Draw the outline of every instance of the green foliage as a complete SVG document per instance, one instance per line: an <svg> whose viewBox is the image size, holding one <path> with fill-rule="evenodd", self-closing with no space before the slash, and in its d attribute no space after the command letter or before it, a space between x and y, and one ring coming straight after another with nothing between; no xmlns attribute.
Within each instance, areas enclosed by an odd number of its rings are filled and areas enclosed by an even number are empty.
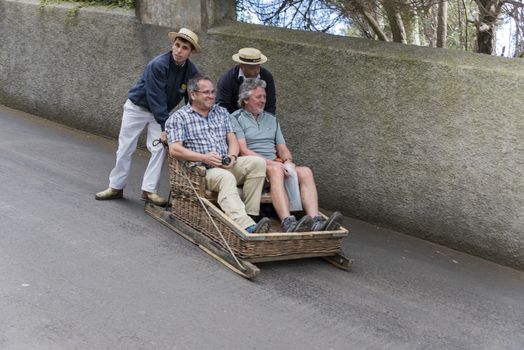
<svg viewBox="0 0 524 350"><path fill-rule="evenodd" d="M127 9L132 9L135 7L134 0L68 0L40 0L41 7L48 4L52 4L68 2L71 3L76 3L77 5L68 11L68 18L71 19L75 17L80 9L87 6L103 6L115 8L117 7Z"/></svg>
<svg viewBox="0 0 524 350"><path fill-rule="evenodd" d="M78 5L73 10L73 15L81 8L87 6L98 6L117 7L127 9L132 9L136 6L134 0L72 0L68 1L64 0L40 0L40 4L44 5L48 4L57 3L67 2L78 3Z"/></svg>
<svg viewBox="0 0 524 350"><path fill-rule="evenodd" d="M496 50L494 39L498 39L496 35L498 28L505 39L503 45L508 47L507 56L524 55L524 0L459 0L455 1L427 0L256 0L237 0L237 11L239 20L283 27L357 36L378 40L404 42L412 44L434 47L438 46L488 54L495 54ZM446 31L442 26L446 23Z"/></svg>
<svg viewBox="0 0 524 350"><path fill-rule="evenodd" d="M354 26L348 26L342 31L342 35L353 37L363 37L362 32L358 27Z"/></svg>

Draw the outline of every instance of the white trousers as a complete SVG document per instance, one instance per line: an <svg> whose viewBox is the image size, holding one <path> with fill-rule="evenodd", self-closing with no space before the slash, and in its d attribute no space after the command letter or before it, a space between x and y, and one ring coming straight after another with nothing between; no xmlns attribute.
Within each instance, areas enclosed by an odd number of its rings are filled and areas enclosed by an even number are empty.
<svg viewBox="0 0 524 350"><path fill-rule="evenodd" d="M119 145L116 154L116 164L109 177L109 186L115 189L122 189L126 186L130 171L132 156L137 147L137 142L142 131L147 125L147 135L146 144L151 156L143 178L142 186L141 190L156 193L158 189L158 185L165 155L164 147L160 144L153 146L152 141L161 137L161 129L160 125L154 118L153 114L147 110L134 104L128 99L125 104L123 114L119 137Z"/></svg>

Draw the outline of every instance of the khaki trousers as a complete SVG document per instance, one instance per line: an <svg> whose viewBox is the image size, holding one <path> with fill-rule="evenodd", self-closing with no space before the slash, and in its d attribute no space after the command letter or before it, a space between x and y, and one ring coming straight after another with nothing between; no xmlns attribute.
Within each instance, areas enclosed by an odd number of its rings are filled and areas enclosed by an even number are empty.
<svg viewBox="0 0 524 350"><path fill-rule="evenodd" d="M237 162L231 169L213 168L207 170L206 177L206 186L210 190L218 193L218 203L224 212L242 227L246 228L256 223L247 215L258 215L260 208L260 202L262 190L266 175L266 163L264 159L253 156L244 156L238 158ZM243 198L241 199L237 189L237 185L243 185Z"/></svg>

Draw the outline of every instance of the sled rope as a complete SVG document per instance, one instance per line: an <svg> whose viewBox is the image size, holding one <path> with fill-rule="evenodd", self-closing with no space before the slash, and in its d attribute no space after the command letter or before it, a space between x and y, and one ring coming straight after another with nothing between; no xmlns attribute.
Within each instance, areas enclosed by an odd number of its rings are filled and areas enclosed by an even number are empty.
<svg viewBox="0 0 524 350"><path fill-rule="evenodd" d="M182 172L185 178L188 182L200 204L213 224L213 225L218 233L222 239L224 243L234 260L237 264L242 270L246 270L246 269L240 262L235 255L233 251L230 247L225 238L212 217L207 208L203 202L198 194L197 190L196 190L188 176L185 169Z"/></svg>

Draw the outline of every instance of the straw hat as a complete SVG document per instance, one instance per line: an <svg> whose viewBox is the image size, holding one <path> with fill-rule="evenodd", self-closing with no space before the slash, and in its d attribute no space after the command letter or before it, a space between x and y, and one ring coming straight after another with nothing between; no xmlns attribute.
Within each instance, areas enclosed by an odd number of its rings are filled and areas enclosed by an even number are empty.
<svg viewBox="0 0 524 350"><path fill-rule="evenodd" d="M249 65L253 65L262 64L267 61L267 57L261 53L258 49L252 48L243 48L238 51L238 53L233 55L232 58L236 62Z"/></svg>
<svg viewBox="0 0 524 350"><path fill-rule="evenodd" d="M192 31L186 28L182 28L177 32L169 32L168 35L172 43L174 42L177 37L179 37L188 41L194 46L195 52L200 52L201 48L198 42L198 36Z"/></svg>

